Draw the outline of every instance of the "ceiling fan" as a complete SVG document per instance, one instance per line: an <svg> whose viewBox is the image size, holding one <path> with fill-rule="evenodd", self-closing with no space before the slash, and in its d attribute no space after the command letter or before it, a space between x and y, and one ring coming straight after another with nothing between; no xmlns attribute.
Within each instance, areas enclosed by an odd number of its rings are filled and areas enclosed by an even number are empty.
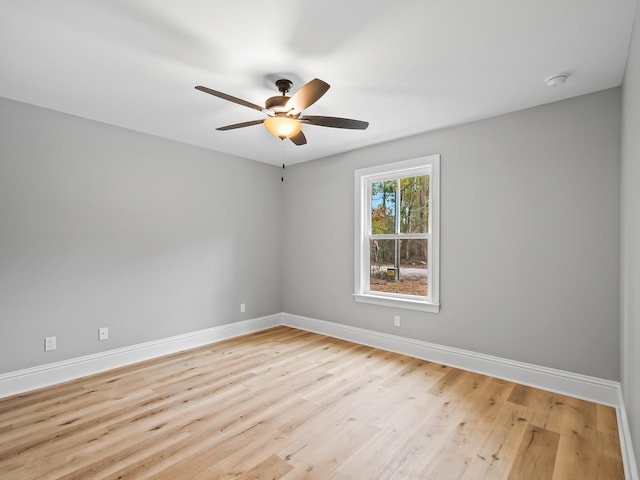
<svg viewBox="0 0 640 480"><path fill-rule="evenodd" d="M325 94L330 87L328 83L316 78L308 82L290 97L286 96L293 84L289 79L279 79L275 83L282 95L268 98L264 107L218 91L202 86L195 86L196 89L234 103L248 107L266 114L267 118L259 120L255 120L224 126L216 129L222 131L235 129L260 124L264 124L269 133L282 139L289 138L295 145L303 145L307 143L306 138L301 129L303 124L337 128L363 130L368 127L368 122L345 118L324 116L302 115L303 110L312 105Z"/></svg>

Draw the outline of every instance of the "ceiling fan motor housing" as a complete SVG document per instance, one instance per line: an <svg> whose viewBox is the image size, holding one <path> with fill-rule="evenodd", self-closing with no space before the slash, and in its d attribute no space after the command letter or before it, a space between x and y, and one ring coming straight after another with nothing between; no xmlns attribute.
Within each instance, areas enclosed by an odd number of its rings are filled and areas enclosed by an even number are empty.
<svg viewBox="0 0 640 480"><path fill-rule="evenodd" d="M286 108L285 110L286 105L290 98L290 97L284 95L280 96L275 96L268 98L265 102L265 107L270 110L274 111L276 113L286 113Z"/></svg>
<svg viewBox="0 0 640 480"><path fill-rule="evenodd" d="M265 107L270 110L277 114L283 114L287 113L286 105L290 98L290 97L285 94L289 92L293 84L290 80L286 79L280 79L275 82L278 89L282 94L281 96L274 96L267 99L265 103Z"/></svg>
<svg viewBox="0 0 640 480"><path fill-rule="evenodd" d="M279 91L284 95L291 90L293 84L291 80L285 79L280 79L275 82L275 83Z"/></svg>

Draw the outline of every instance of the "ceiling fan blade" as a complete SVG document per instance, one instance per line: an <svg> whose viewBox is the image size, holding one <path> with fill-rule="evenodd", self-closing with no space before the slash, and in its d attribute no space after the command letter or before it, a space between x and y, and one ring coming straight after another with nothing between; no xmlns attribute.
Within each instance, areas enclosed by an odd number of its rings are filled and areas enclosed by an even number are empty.
<svg viewBox="0 0 640 480"><path fill-rule="evenodd" d="M264 122L264 120L254 120L250 121L234 124L229 125L217 128L215 129L218 130L223 131L235 129L260 124Z"/></svg>
<svg viewBox="0 0 640 480"><path fill-rule="evenodd" d="M299 121L303 123L320 126L338 128L363 130L367 128L369 124L368 122L357 120L337 117L317 116L310 116L306 115L298 118Z"/></svg>
<svg viewBox="0 0 640 480"><path fill-rule="evenodd" d="M268 114L270 111L263 107L230 95L202 86L196 86L195 89L199 90L234 103L248 107Z"/></svg>
<svg viewBox="0 0 640 480"><path fill-rule="evenodd" d="M304 85L289 99L286 106L288 110L293 109L293 114L298 114L310 106L325 94L330 87L329 84L319 79L315 78Z"/></svg>
<svg viewBox="0 0 640 480"><path fill-rule="evenodd" d="M293 137L289 137L291 141L295 144L299 146L306 144L307 142L306 138L302 131L301 131Z"/></svg>

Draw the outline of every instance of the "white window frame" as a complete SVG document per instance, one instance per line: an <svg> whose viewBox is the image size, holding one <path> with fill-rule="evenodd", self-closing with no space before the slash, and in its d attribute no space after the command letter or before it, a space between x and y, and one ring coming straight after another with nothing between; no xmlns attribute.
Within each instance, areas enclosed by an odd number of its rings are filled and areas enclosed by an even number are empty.
<svg viewBox="0 0 640 480"><path fill-rule="evenodd" d="M355 271L354 300L358 302L437 313L440 307L439 299L440 215L440 154L436 154L408 160L355 170L354 174L355 214ZM427 297L397 294L370 290L370 261L369 242L371 233L370 190L370 183L404 177L424 175L428 173L430 180L429 219L428 232L425 236L428 240L428 263L427 272L429 289Z"/></svg>

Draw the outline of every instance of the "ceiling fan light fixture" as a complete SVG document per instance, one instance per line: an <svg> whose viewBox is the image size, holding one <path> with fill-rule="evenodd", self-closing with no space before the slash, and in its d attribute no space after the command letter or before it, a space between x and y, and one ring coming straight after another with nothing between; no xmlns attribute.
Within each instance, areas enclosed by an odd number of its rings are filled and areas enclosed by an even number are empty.
<svg viewBox="0 0 640 480"><path fill-rule="evenodd" d="M263 123L268 132L277 137L282 139L286 138L290 138L298 134L303 126L295 119L285 116L279 115L265 119Z"/></svg>

